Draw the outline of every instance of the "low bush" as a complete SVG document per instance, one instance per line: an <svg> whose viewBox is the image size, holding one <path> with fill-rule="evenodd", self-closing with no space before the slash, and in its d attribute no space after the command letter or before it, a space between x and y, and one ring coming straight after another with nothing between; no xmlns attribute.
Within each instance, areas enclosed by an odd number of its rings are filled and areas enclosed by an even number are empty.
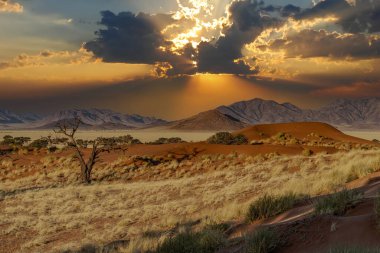
<svg viewBox="0 0 380 253"><path fill-rule="evenodd" d="M227 240L225 236L221 231L217 230L210 230L206 229L206 230L196 233L188 232L179 234L173 237L166 239L157 249L154 253L213 253L226 245Z"/></svg>
<svg viewBox="0 0 380 253"><path fill-rule="evenodd" d="M304 149L302 153L304 156L309 156L313 155L314 152L312 150L308 149Z"/></svg>
<svg viewBox="0 0 380 253"><path fill-rule="evenodd" d="M134 138L130 135L127 135L123 136L107 138L102 137L97 139L98 143L104 146L111 147L111 148L114 147L125 145L139 144L143 143L139 140ZM90 144L92 143L89 143L86 145Z"/></svg>
<svg viewBox="0 0 380 253"><path fill-rule="evenodd" d="M248 141L247 137L246 137L243 135L240 134L238 135L233 138L232 144L235 145L241 145L248 144Z"/></svg>
<svg viewBox="0 0 380 253"><path fill-rule="evenodd" d="M35 139L32 143L30 143L29 147L38 149L47 148L47 147L49 144L49 143L48 139L45 138Z"/></svg>
<svg viewBox="0 0 380 253"><path fill-rule="evenodd" d="M276 134L275 139L279 140L284 141L287 139L287 135L285 133L281 132L280 132Z"/></svg>
<svg viewBox="0 0 380 253"><path fill-rule="evenodd" d="M58 149L56 146L50 146L48 149L49 152L52 153L56 152Z"/></svg>
<svg viewBox="0 0 380 253"><path fill-rule="evenodd" d="M269 253L274 251L281 245L281 241L279 237L274 230L267 228L262 228L252 233L245 236L245 242L244 253Z"/></svg>
<svg viewBox="0 0 380 253"><path fill-rule="evenodd" d="M27 143L31 141L31 138L27 137L13 137L10 135L6 135L3 137L3 141L1 143L6 145L23 146Z"/></svg>
<svg viewBox="0 0 380 253"><path fill-rule="evenodd" d="M287 194L282 196L275 196L265 195L252 203L249 208L246 216L249 221L253 221L258 219L269 218L284 212L292 208L295 204L298 198L295 194Z"/></svg>
<svg viewBox="0 0 380 253"><path fill-rule="evenodd" d="M156 145L169 144L184 143L185 141L178 137L164 138L162 137L155 141L151 142L150 142L147 144Z"/></svg>
<svg viewBox="0 0 380 253"><path fill-rule="evenodd" d="M352 190L351 191L347 190L343 190L343 191L324 197L320 198L316 201L315 208L315 214L319 214L342 215L346 213L346 211L354 206L361 197L361 194L356 191Z"/></svg>
<svg viewBox="0 0 380 253"><path fill-rule="evenodd" d="M241 145L248 144L248 140L245 136L240 134L235 136L228 132L219 132L214 135L210 137L207 141L210 144L214 144L233 145Z"/></svg>

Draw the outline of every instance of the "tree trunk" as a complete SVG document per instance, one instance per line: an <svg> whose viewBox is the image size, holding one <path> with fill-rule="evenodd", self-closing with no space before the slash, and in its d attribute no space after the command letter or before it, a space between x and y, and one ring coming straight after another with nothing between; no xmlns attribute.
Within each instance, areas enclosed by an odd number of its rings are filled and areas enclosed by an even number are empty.
<svg viewBox="0 0 380 253"><path fill-rule="evenodd" d="M77 149L77 154L76 154L78 159L80 163L81 169L81 173L82 181L87 184L90 184L91 182L91 170L89 170L88 166L85 162L83 158L83 156L79 149Z"/></svg>

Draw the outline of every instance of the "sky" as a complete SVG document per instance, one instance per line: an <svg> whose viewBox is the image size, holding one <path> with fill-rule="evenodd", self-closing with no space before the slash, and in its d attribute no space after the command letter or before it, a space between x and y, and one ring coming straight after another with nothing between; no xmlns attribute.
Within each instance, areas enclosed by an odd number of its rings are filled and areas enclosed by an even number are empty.
<svg viewBox="0 0 380 253"><path fill-rule="evenodd" d="M0 108L20 112L51 113L58 110L76 108L105 108L125 113L134 113L159 117L171 120L186 117L221 105L256 98L270 99L280 102L290 102L304 108L313 108L321 106L337 98L360 98L380 95L380 0L268 0L264 1L244 0L31 0L0 0Z"/></svg>

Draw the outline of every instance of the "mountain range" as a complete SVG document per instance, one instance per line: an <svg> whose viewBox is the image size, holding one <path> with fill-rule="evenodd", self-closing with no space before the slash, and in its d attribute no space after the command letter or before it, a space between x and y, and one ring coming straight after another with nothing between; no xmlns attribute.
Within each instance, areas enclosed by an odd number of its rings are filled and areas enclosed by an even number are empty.
<svg viewBox="0 0 380 253"><path fill-rule="evenodd" d="M170 129L189 130L235 130L247 126L257 124L297 122L322 122L330 124L342 129L380 129L380 98L350 99L339 99L321 108L313 110L309 109L302 109L290 103L280 103L270 100L265 100L256 98L248 101L242 101L226 106L221 106L213 110L201 113L192 117L174 122L168 123Z"/></svg>
<svg viewBox="0 0 380 253"><path fill-rule="evenodd" d="M339 99L319 109L302 109L290 103L280 103L270 100L265 100L256 98L248 101L242 101L226 106L221 106L212 110L206 111L185 119L170 122L152 117L117 113L110 110L94 109L80 109L66 110L44 117L32 113L26 114L18 114L5 110L0 110L0 127L7 129L21 128L26 129L51 129L59 122L68 119L78 117L82 120L84 128L99 129L134 129L158 127L170 130L208 130L212 131L225 130L234 130L243 128L249 125L271 123L298 122L308 122L315 121L328 123L339 128L364 129L380 129L380 98L350 99Z"/></svg>
<svg viewBox="0 0 380 253"><path fill-rule="evenodd" d="M128 114L123 114L104 109L72 109L68 110L64 110L45 117L35 115L34 117L30 116L28 117L16 114L6 110L0 110L0 127L8 129L53 129L58 123L68 119L79 118L82 122L81 128L92 129L133 129L156 126L162 125L167 123L166 121L152 117L147 117L135 114L132 115Z"/></svg>

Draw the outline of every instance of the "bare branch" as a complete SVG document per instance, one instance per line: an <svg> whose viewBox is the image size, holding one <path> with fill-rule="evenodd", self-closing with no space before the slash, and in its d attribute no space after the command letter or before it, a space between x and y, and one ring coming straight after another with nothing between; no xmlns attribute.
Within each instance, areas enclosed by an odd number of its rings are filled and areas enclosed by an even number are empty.
<svg viewBox="0 0 380 253"><path fill-rule="evenodd" d="M79 128L82 123L82 122L79 117L75 116L74 119L70 120L64 120L60 122L57 123L56 128L54 131L55 133L62 134L68 137L72 140L74 139L75 134Z"/></svg>

